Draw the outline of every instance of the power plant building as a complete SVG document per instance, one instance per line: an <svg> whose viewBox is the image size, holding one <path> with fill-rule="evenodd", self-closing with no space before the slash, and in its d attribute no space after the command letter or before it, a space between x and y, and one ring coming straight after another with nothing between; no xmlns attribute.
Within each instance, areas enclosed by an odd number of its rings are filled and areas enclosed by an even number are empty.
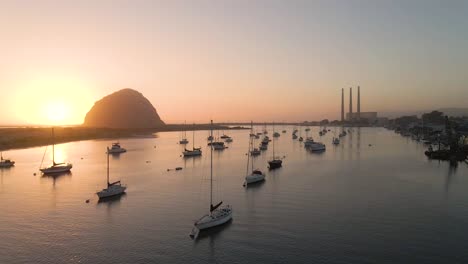
<svg viewBox="0 0 468 264"><path fill-rule="evenodd" d="M356 113L357 112L351 114L349 113L346 114L346 119L350 121L357 121L360 116L361 121L362 120L366 120L370 123L373 123L377 121L378 117L377 112L364 112Z"/></svg>
<svg viewBox="0 0 468 264"><path fill-rule="evenodd" d="M377 122L378 119L377 112L361 112L360 88L360 86L359 85L357 88L357 112L353 112L353 101L352 88L349 89L349 111L346 115L346 120L349 122L357 122L366 121L369 123L373 123ZM344 89L342 89L341 108L341 120L343 123L344 119Z"/></svg>

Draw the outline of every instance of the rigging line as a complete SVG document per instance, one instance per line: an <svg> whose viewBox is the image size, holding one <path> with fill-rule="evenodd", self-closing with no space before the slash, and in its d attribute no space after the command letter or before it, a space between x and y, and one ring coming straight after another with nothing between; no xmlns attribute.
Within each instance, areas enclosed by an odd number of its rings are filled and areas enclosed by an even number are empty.
<svg viewBox="0 0 468 264"><path fill-rule="evenodd" d="M46 155L48 146L47 145L43 155L41 163L39 169L43 168L42 167L45 156Z"/></svg>

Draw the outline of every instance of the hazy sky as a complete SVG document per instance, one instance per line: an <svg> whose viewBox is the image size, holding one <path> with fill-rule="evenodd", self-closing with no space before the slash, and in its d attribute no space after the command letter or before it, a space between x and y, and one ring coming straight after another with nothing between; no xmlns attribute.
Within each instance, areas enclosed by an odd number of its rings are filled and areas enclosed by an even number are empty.
<svg viewBox="0 0 468 264"><path fill-rule="evenodd" d="M96 100L109 93L127 87L140 91L151 101L165 122L205 121L211 118L220 121L274 120L283 121L334 119L339 118L341 88L345 88L361 86L362 111L409 111L442 107L466 107L468 99L468 1L355 1L351 0L335 1L198 1L66 1L0 1L0 124L37 123L81 124L86 113Z"/></svg>

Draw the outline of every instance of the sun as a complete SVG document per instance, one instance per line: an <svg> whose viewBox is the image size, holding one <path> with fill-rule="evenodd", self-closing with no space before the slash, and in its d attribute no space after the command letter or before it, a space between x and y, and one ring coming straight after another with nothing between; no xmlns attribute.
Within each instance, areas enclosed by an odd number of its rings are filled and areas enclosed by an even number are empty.
<svg viewBox="0 0 468 264"><path fill-rule="evenodd" d="M63 123L69 114L69 109L67 105L63 102L57 101L53 102L49 102L45 107L45 115L49 122L53 123L54 124L59 124Z"/></svg>

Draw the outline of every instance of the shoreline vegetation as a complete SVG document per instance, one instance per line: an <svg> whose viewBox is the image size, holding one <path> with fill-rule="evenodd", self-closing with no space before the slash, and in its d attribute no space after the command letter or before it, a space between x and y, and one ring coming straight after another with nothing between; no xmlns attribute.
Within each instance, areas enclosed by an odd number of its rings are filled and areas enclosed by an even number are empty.
<svg viewBox="0 0 468 264"><path fill-rule="evenodd" d="M95 128L83 126L54 126L55 142L57 144L66 143L78 141L104 139L144 138L157 138L157 132L170 132L188 130L186 131L197 130L209 130L209 124L181 125L169 125L158 128L150 129L125 129L103 128ZM23 127L0 127L0 151L4 151L14 149L20 149L45 146L52 144L51 126L47 127L31 127L25 126ZM215 125L214 130L227 130L250 129L249 127L237 126Z"/></svg>

